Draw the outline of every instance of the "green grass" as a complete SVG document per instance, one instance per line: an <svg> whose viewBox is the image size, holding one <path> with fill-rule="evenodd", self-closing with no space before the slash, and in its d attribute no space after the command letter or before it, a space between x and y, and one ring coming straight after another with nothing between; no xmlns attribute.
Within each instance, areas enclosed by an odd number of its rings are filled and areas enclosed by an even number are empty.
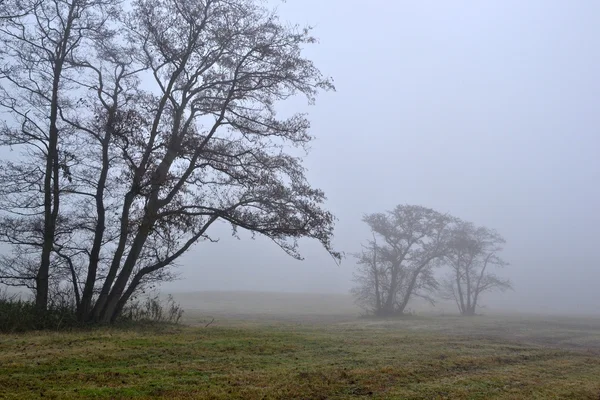
<svg viewBox="0 0 600 400"><path fill-rule="evenodd" d="M0 335L0 398L12 399L39 398L73 399L78 398L118 399L122 398L293 399L334 399L353 398L410 399L600 399L600 339L597 321L593 324L577 320L537 320L510 318L461 318L439 317L390 321L356 320L321 322L218 321L210 326L133 329L104 329L63 333L50 332Z"/></svg>

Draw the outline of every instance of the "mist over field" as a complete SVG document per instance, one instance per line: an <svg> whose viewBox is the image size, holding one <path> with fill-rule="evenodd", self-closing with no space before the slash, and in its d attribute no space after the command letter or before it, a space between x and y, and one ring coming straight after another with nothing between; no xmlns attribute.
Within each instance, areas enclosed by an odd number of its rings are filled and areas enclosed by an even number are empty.
<svg viewBox="0 0 600 400"><path fill-rule="evenodd" d="M600 57L596 50L600 45L599 5L591 1L568 3L553 1L461 3L420 2L412 4L377 1L367 3L313 0L277 4L282 17L315 26L320 43L306 50L327 75L334 76L337 92L322 95L311 108L301 101L283 106L280 112L307 111L312 121L311 133L317 138L306 161L310 181L328 194L327 206L338 218L334 246L345 253L355 253L370 236L368 227L361 220L363 214L388 210L399 204L419 204L497 229L507 240L503 256L511 264L497 273L513 280L514 291L487 294L482 301L490 309L551 313L599 313L600 256L596 249L600 234L600 142L598 105L600 101ZM180 280L162 286L165 292L188 292L200 290L300 292L346 294L351 287L355 261L349 254L339 267L317 243L302 241L301 251L306 259L300 263L288 257L267 239L231 238L228 226L218 226L219 244L201 243L180 260Z"/></svg>

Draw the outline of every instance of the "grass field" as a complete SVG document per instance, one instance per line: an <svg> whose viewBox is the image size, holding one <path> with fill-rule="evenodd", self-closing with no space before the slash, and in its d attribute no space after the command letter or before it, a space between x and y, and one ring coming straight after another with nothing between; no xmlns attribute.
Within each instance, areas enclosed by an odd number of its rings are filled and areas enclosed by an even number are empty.
<svg viewBox="0 0 600 400"><path fill-rule="evenodd" d="M264 313L242 315L238 309L232 311L239 318L219 316L226 310L218 310L216 320L206 328L206 309L196 310L186 314L187 326L174 326L101 329L73 332L47 332L0 336L0 398L12 399L47 398L65 399L84 398L122 399L127 398L288 399L333 399L356 398L393 399L600 399L600 319L544 317L490 316L466 318L447 316L425 316L394 320L364 319L330 310L321 315L316 311L304 315L305 309L291 311L286 319Z"/></svg>

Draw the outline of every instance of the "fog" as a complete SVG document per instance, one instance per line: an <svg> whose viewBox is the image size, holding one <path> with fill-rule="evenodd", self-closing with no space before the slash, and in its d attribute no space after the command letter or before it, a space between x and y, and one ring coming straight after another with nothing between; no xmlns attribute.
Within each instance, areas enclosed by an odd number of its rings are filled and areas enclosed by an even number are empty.
<svg viewBox="0 0 600 400"><path fill-rule="evenodd" d="M320 43L305 50L322 72L334 78L337 91L320 95L313 107L300 99L281 104L281 114L308 111L315 140L305 163L311 183L327 192L327 206L337 217L335 247L348 255L339 266L317 242L301 241L302 262L293 259L268 240L243 233L238 241L225 223L209 232L219 243L201 242L179 260L179 279L161 286L168 293L208 290L274 291L320 293L349 293L355 262L351 256L369 236L368 228L361 220L363 214L388 210L399 204L423 205L497 230L508 240L503 256L511 265L498 273L512 279L514 291L484 296L482 303L496 309L532 312L575 313L599 313L600 256L597 250L600 233L600 112L600 3L592 1L411 2L334 0L290 0L276 5L284 19L313 26Z"/></svg>
<svg viewBox="0 0 600 400"><path fill-rule="evenodd" d="M600 4L592 1L421 2L292 0L277 6L284 19L315 26L320 43L306 50L325 73L334 77L338 92L321 95L315 106L307 107L304 102L285 103L281 112L301 109L310 113L315 141L306 162L311 182L328 193L328 207L337 215L336 248L347 253L357 251L370 232L361 221L362 214L387 210L398 204L419 204L497 229L508 240L504 256L512 264L499 273L512 279L515 291L485 296L483 304L521 311L594 313L600 303L600 256L596 250L600 232L600 132L600 75ZM292 260L268 240L232 239L226 226L221 227L219 244L200 243L180 261L180 280L164 285L165 291L222 290L244 290L345 293L352 286L353 258L347 256L339 267L316 243L302 242L303 262Z"/></svg>

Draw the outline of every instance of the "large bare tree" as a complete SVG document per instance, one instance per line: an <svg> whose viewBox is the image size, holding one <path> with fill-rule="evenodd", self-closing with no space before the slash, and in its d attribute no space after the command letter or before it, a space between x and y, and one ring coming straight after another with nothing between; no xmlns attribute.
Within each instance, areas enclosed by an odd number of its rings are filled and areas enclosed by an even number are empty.
<svg viewBox="0 0 600 400"><path fill-rule="evenodd" d="M340 256L331 247L334 217L322 207L324 193L306 182L300 156L312 139L307 118L302 113L281 119L276 112L277 102L302 94L312 103L319 91L334 87L302 53L302 47L315 41L308 30L281 23L275 13L250 0L140 0L132 2L132 10L110 24L120 35L104 34L93 39L92 56L74 55L68 59L74 71L67 80L80 94L78 101L57 107L61 128L69 135L59 135L57 182L61 206L55 222L56 232L50 243L59 279L72 287L81 320L114 321L130 297L146 284L170 278L170 266L197 241L211 240L210 227L218 220L230 223L234 231L241 228L270 238L291 256L300 258L296 240L305 236L318 240L336 259ZM17 244L14 260L30 265ZM47 244L46 236L35 237L30 244ZM39 177L30 179L39 187Z"/></svg>
<svg viewBox="0 0 600 400"><path fill-rule="evenodd" d="M461 314L470 316L475 314L482 293L494 290L504 291L511 288L510 281L498 276L492 271L492 267L502 267L508 265L499 255L502 250L505 240L496 232L484 227L478 227L468 222L460 221L453 227L447 253L444 258L445 263L451 268L451 273L444 284L445 296L454 300Z"/></svg>
<svg viewBox="0 0 600 400"><path fill-rule="evenodd" d="M450 224L455 219L423 206L399 205L393 211L366 215L363 219L370 227L375 237L381 240L370 242L365 251L357 255L359 267L355 276L356 287L352 291L358 303L365 309L379 315L403 314L412 297L419 296L433 302L430 292L439 287L433 271L445 254Z"/></svg>
<svg viewBox="0 0 600 400"><path fill-rule="evenodd" d="M59 109L70 107L72 99L68 93L76 88L69 82L76 74L71 63L72 58L85 56L95 38L111 34L106 28L107 22L115 15L117 0L7 0L1 5L0 38L0 108L7 116L0 127L0 145L10 146L19 150L20 156L11 162L5 160L0 171L0 208L3 212L0 222L0 239L13 245L14 257L5 257L0 261L4 267L0 275L14 282L14 278L35 288L37 306L41 311L47 307L50 271L53 262L53 245L57 235L60 209L61 173L69 156L68 150L59 144L59 136L70 134L61 123Z"/></svg>

